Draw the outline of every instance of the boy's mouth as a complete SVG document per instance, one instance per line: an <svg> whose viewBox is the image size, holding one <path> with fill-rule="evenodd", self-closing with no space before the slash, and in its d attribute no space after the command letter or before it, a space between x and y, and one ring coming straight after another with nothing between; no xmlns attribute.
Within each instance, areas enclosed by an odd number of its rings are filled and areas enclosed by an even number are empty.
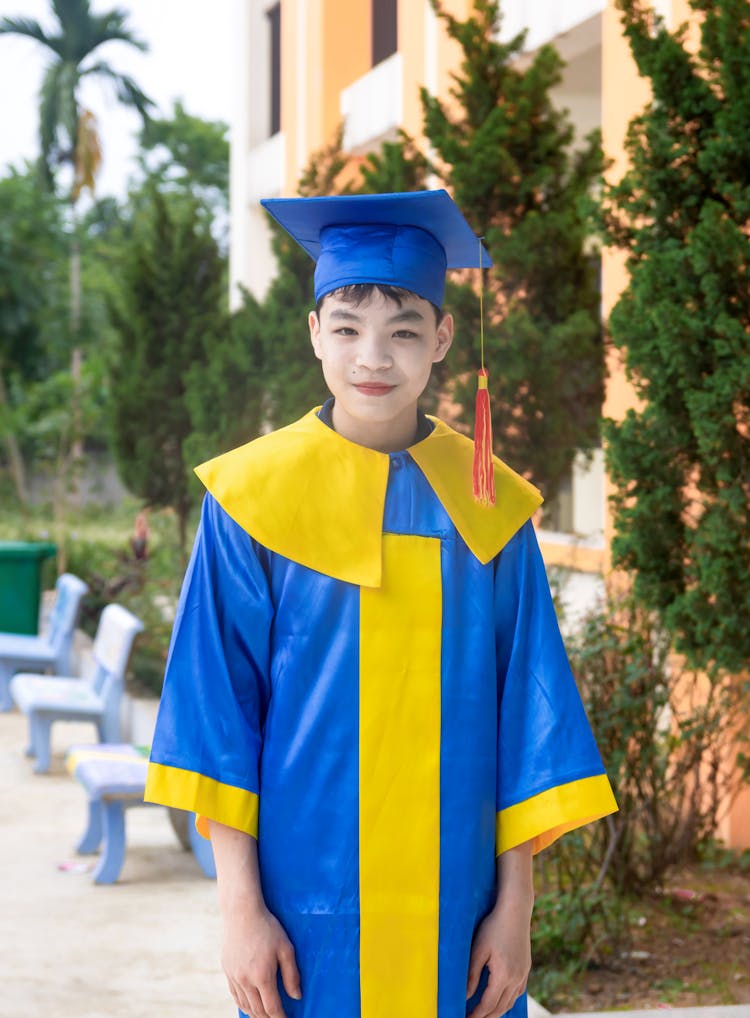
<svg viewBox="0 0 750 1018"><path fill-rule="evenodd" d="M381 396L390 393L396 386L383 383L373 382L365 382L363 383L355 384L355 388L364 395Z"/></svg>

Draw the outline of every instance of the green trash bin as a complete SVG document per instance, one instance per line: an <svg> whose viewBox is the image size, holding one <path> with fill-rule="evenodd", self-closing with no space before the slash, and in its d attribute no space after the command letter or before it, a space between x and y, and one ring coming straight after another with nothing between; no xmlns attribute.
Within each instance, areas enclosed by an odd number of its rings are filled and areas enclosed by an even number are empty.
<svg viewBox="0 0 750 1018"><path fill-rule="evenodd" d="M36 635L38 631L41 591L41 574L44 560L56 554L56 545L47 543L13 542L0 541L0 632Z"/></svg>

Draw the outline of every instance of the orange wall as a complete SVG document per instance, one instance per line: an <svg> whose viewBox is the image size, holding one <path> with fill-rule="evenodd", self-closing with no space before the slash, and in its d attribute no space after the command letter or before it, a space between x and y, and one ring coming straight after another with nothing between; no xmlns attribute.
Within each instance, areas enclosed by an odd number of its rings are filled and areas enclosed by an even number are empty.
<svg viewBox="0 0 750 1018"><path fill-rule="evenodd" d="M650 90L646 82L640 78L622 32L620 12L615 9L614 0L608 0L602 23L602 136L604 152L613 163L607 175L610 181L619 181L628 166L624 144L628 122L649 102ZM619 351L609 348L607 359L608 376L603 411L606 417L621 419L628 409L636 404L635 395L625 376L624 368ZM602 257L602 313L605 323L628 280L624 253L605 247ZM612 515L609 509L609 497L613 492L608 480L604 482L607 501L605 515L605 547L609 549L613 534Z"/></svg>
<svg viewBox="0 0 750 1018"><path fill-rule="evenodd" d="M371 23L369 2L346 0L326 0L324 20L324 44L320 61L325 67L323 95L323 115L320 132L313 143L313 149L319 148L330 141L341 120L340 105L340 92L369 70L371 57Z"/></svg>
<svg viewBox="0 0 750 1018"><path fill-rule="evenodd" d="M285 194L295 194L301 168L306 165L311 154L330 142L341 121L340 92L370 70L371 50L370 0L282 0L282 93L281 128L284 133L286 154ZM413 137L422 141L422 113L419 92L425 78L426 62L425 4L418 0L403 0L399 5L398 40L403 62L403 127ZM439 95L447 98L451 74L457 68L460 55L459 45L449 39L442 23L438 19L436 63ZM444 9L460 19L465 19L473 8L473 0L444 0ZM299 124L297 112L300 107L304 112L304 122Z"/></svg>
<svg viewBox="0 0 750 1018"><path fill-rule="evenodd" d="M300 172L307 165L310 155L331 141L340 122L340 92L369 69L371 46L370 5L362 0L282 0L282 114L281 129L285 136L286 159L285 176L285 194L296 194ZM297 109L302 109L304 120L299 122Z"/></svg>
<svg viewBox="0 0 750 1018"><path fill-rule="evenodd" d="M459 70L462 55L460 46L456 41L450 38L442 24L439 29L438 52L438 92L449 111L457 105L450 95L450 91L454 86L451 76ZM446 0L443 4L444 9L459 20L467 20L474 8L473 0Z"/></svg>
<svg viewBox="0 0 750 1018"><path fill-rule="evenodd" d="M423 3L401 2L398 6L398 49L402 56L403 76L403 129L413 137L419 137L421 133L421 105L419 95L419 89L424 80L425 72L425 15Z"/></svg>

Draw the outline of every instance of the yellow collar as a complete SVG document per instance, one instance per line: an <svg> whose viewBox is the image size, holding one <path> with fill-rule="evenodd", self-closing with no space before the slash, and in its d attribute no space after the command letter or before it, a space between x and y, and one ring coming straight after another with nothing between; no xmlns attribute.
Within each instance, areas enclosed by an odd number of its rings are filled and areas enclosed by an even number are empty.
<svg viewBox="0 0 750 1018"><path fill-rule="evenodd" d="M272 551L326 575L366 587L380 587L382 562L382 525L389 468L389 455L349 442L320 420L315 409L294 423L200 465L195 472L224 510L248 533ZM488 507L476 503L472 494L473 443L436 418L433 433L408 449L468 547L483 564L490 561L543 501L534 487L495 457L496 505Z"/></svg>

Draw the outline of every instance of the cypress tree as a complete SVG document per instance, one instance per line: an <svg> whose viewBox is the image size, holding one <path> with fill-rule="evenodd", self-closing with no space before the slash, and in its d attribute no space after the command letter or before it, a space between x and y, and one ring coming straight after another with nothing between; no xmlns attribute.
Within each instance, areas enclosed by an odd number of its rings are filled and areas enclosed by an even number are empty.
<svg viewBox="0 0 750 1018"><path fill-rule="evenodd" d="M110 309L117 336L117 352L112 371L112 409L113 445L123 482L152 507L172 507L178 517L180 544L184 550L188 512L199 494L199 486L192 476L192 462L186 452L186 442L193 429L190 405L201 399L205 408L210 408L217 392L209 385L201 395L214 350L226 338L224 263L199 205L182 197L174 202L152 188L139 213L123 264L121 300Z"/></svg>
<svg viewBox="0 0 750 1018"><path fill-rule="evenodd" d="M605 223L610 243L626 250L631 281L611 314L612 342L625 353L628 374L639 399L639 406L606 426L609 470L616 485L614 558L617 564L634 571L634 594L659 615L693 666L746 671L750 657L750 361L750 4L745 0L690 0L701 26L698 52L687 49L684 29L670 34L640 2L619 2L637 69L650 81L653 100L631 124L626 141L631 169L605 195Z"/></svg>
<svg viewBox="0 0 750 1018"><path fill-rule="evenodd" d="M464 22L452 17L434 0L433 8L464 54L451 91L455 111L423 89L424 132L438 159L436 168L476 232L484 237L495 267L485 273L486 303L485 343L490 382L495 451L539 485L549 499L555 495L577 452L597 445L603 390L603 363L599 314L598 267L585 251L589 228L583 209L590 189L603 168L598 132L574 150L574 131L566 111L554 108L550 93L561 77L562 59L551 45L541 47L526 70L516 65L524 44L524 32L506 43L498 41L500 14L498 0L477 0L473 15ZM450 287L446 303L456 314L460 332L450 362L457 375L453 392L467 423L473 419L475 376L469 372L479 366L477 301L472 292Z"/></svg>

